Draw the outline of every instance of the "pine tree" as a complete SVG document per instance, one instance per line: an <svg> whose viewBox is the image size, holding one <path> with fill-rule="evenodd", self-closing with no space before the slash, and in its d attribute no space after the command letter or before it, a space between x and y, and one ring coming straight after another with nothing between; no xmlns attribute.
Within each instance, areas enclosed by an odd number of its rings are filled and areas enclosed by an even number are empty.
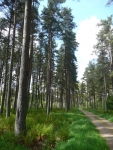
<svg viewBox="0 0 113 150"><path fill-rule="evenodd" d="M16 113L15 126L15 135L19 135L21 133L26 133L26 118L28 106L28 95L27 93L28 87L29 64L30 66L29 61L29 50L30 34L30 28L31 16L30 18L31 10L31 4L32 0L26 0L25 3L25 11L24 20L23 37L23 45L22 49L21 64L20 70L19 87L18 97Z"/></svg>

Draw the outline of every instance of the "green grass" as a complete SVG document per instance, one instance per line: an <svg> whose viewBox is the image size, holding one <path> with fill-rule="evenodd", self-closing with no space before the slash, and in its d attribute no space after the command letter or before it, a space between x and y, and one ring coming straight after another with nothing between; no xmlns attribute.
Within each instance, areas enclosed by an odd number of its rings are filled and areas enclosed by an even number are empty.
<svg viewBox="0 0 113 150"><path fill-rule="evenodd" d="M113 122L113 111L109 110L111 111L105 112L105 110L101 109L93 109L87 108L89 109L84 109L91 112L97 115L110 121Z"/></svg>
<svg viewBox="0 0 113 150"><path fill-rule="evenodd" d="M17 142L18 138L17 140L12 132L8 132L0 136L0 150L30 150L30 149L21 144L17 144Z"/></svg>
<svg viewBox="0 0 113 150"><path fill-rule="evenodd" d="M57 148L56 146L55 150L109 150L108 146L107 146L105 141L104 139L100 137L99 131L95 129L95 127L88 118L86 118L83 114L83 113L78 110L76 110L75 113L68 113L67 116L70 120L71 118L70 129L70 137L67 141L58 143Z"/></svg>
<svg viewBox="0 0 113 150"><path fill-rule="evenodd" d="M44 109L39 109L38 111L34 110L29 110L27 117L27 135L25 136L21 135L19 138L15 138L13 131L14 131L14 119L15 117L13 113L12 113L10 118L6 119L4 117L0 117L0 150L30 150L34 148L38 150L109 150L109 149L104 139L100 137L99 131L95 129L95 127L88 118L86 118L84 114L77 109L73 109L68 112L70 113L66 113L65 110L54 109L50 114L49 116L46 115Z"/></svg>

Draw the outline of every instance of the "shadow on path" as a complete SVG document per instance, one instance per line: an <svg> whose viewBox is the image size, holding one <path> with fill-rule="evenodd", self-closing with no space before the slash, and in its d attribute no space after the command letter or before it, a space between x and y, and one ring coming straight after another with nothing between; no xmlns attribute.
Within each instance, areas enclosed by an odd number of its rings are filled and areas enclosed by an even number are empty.
<svg viewBox="0 0 113 150"><path fill-rule="evenodd" d="M109 144L110 150L113 150L113 123L109 121L94 114L85 110L80 109L80 111L82 111L92 122L100 132L101 136L106 139L108 146Z"/></svg>

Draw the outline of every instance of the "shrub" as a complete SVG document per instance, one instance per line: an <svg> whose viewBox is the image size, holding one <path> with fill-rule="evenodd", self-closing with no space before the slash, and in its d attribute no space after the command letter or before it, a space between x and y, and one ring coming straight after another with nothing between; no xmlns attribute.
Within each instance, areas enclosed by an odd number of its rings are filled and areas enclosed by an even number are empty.
<svg viewBox="0 0 113 150"><path fill-rule="evenodd" d="M52 124L48 125L44 124L37 124L35 128L35 130L37 134L40 138L44 138L42 137L47 136L49 137L49 135L53 134L53 125Z"/></svg>

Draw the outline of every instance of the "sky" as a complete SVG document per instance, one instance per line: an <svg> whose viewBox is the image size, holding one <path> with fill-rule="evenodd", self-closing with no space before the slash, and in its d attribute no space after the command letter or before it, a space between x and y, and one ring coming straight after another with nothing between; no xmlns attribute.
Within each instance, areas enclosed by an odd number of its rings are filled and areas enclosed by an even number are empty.
<svg viewBox="0 0 113 150"><path fill-rule="evenodd" d="M106 6L106 4L108 0L71 0L67 0L63 6L67 7L72 9L72 14L74 17L74 22L76 23L77 27L75 30L76 34L76 38L79 45L77 52L75 52L76 58L77 56L78 66L78 79L80 82L86 67L91 59L96 59L96 56L92 53L93 51L93 47L96 43L96 33L97 35L100 29L97 27L97 23L99 23L101 19L108 19L106 18L113 14L113 4L109 5L111 6ZM43 6L46 5L47 0L43 1L45 2L41 2L42 7Z"/></svg>
<svg viewBox="0 0 113 150"><path fill-rule="evenodd" d="M72 9L72 13L74 17L74 21L77 25L76 32L76 37L77 41L79 44L78 51L75 53L78 61L78 80L81 81L81 79L83 76L83 74L90 60L95 59L96 59L96 55L94 55L93 50L93 46L97 43L96 36L101 28L97 27L97 23L99 23L101 19L108 19L106 18L113 14L113 4L108 7L107 5L106 7L107 0L80 0L78 3L77 0L67 0L66 5L65 3L66 8L67 6Z"/></svg>

